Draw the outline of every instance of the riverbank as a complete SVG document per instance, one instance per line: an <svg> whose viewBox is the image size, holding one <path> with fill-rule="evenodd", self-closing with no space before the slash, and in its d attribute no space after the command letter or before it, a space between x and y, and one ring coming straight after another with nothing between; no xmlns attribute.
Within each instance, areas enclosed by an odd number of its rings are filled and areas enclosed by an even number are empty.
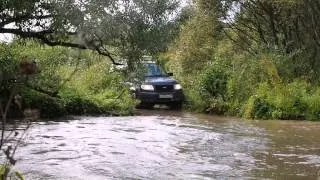
<svg viewBox="0 0 320 180"><path fill-rule="evenodd" d="M106 102L100 103L91 97L92 98L88 97L76 95L68 95L62 94L57 97L53 97L43 93L28 89L26 89L21 91L22 101L22 110L18 109L17 105L13 103L8 113L8 118L11 119L23 118L36 119L50 119L59 118L72 115L81 116L93 116L97 117L102 116L126 116L134 115L134 100L130 99L125 94L125 97L119 97L119 99L112 99ZM120 102L125 98L124 102Z"/></svg>

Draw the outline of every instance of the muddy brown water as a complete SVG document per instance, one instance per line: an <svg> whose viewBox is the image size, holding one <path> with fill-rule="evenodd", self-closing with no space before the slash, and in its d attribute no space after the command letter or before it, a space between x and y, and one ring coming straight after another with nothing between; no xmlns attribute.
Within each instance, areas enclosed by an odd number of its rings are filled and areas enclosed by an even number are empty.
<svg viewBox="0 0 320 180"><path fill-rule="evenodd" d="M301 121L256 121L242 120L231 117L222 117L202 115L164 110L141 111L140 116L124 117L80 117L74 120L59 122L39 122L33 124L16 154L17 164L13 167L23 173L26 179L81 179L85 180L123 179L288 179L292 180L299 179L320 179L320 123Z"/></svg>

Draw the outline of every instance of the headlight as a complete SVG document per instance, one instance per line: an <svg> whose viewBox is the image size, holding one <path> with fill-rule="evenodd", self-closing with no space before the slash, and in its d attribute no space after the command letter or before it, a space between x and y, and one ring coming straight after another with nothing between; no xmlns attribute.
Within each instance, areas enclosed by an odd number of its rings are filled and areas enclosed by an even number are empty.
<svg viewBox="0 0 320 180"><path fill-rule="evenodd" d="M143 90L150 91L154 91L154 87L151 85L141 85L141 89Z"/></svg>
<svg viewBox="0 0 320 180"><path fill-rule="evenodd" d="M135 87L131 86L129 90L131 91L135 91L137 89Z"/></svg>
<svg viewBox="0 0 320 180"><path fill-rule="evenodd" d="M182 89L182 86L179 84L175 84L174 87L175 90L179 90Z"/></svg>

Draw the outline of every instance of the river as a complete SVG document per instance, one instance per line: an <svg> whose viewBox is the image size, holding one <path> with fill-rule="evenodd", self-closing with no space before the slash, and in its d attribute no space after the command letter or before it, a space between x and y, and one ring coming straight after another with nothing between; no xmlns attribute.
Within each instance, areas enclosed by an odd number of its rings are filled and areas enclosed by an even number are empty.
<svg viewBox="0 0 320 180"><path fill-rule="evenodd" d="M202 115L164 110L142 111L140 116L122 117L80 117L70 120L55 122L39 122L33 123L16 154L17 164L13 167L23 173L26 179L70 179L74 180L135 179L288 179L292 180L299 179L320 179L320 123L301 121L260 121L242 120L232 117L223 117Z"/></svg>

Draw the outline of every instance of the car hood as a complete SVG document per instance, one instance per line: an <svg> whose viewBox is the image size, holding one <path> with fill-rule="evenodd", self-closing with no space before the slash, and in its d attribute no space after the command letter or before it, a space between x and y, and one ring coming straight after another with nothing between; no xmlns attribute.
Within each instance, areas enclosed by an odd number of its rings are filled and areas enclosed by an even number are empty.
<svg viewBox="0 0 320 180"><path fill-rule="evenodd" d="M177 81L170 77L146 77L145 81L147 84L156 85L172 85L177 84Z"/></svg>

